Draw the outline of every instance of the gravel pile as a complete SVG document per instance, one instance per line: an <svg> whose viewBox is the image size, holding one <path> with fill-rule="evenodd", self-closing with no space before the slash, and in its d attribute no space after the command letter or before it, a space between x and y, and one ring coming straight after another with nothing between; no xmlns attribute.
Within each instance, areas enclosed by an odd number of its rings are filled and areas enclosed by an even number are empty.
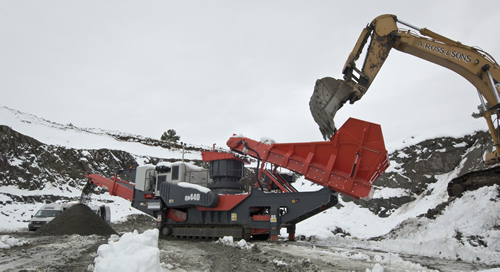
<svg viewBox="0 0 500 272"><path fill-rule="evenodd" d="M82 235L98 235L105 236L118 233L87 206L83 204L75 204L35 232L36 235L71 235L75 234Z"/></svg>

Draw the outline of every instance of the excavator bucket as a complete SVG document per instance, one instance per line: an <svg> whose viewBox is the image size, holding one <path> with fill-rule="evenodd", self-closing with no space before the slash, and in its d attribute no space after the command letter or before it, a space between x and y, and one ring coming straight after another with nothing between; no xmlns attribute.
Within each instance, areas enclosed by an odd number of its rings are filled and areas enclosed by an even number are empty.
<svg viewBox="0 0 500 272"><path fill-rule="evenodd" d="M331 77L326 77L316 81L315 89L309 103L312 116L319 127L324 139L328 140L335 134L337 130L335 126L334 119L336 112L344 105L346 101L350 100L357 95L354 87L343 80L339 80Z"/></svg>

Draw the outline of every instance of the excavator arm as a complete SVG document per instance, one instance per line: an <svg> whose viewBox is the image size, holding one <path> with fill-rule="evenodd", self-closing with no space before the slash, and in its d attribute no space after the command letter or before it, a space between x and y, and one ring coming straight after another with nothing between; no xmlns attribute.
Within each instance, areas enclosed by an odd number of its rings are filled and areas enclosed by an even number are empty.
<svg viewBox="0 0 500 272"><path fill-rule="evenodd" d="M487 163L494 163L499 161L500 147L497 134L489 112L486 108L485 102L492 106L498 116L499 115L500 101L499 93L500 87L500 66L489 54L475 47L468 46L433 32L425 28L420 29L400 20L394 15L381 15L373 20L362 32L343 68L344 79L340 80L329 77L318 80L310 103L311 112L325 139L331 138L336 131L333 119L337 111L348 101L352 104L358 100L366 93L388 56L392 48L450 69L463 77L476 87L485 111L485 118L488 124L491 135L497 151L487 156ZM355 65L367 43L368 47L363 64L360 69ZM405 25L418 31L420 35L407 30L398 28L397 23Z"/></svg>

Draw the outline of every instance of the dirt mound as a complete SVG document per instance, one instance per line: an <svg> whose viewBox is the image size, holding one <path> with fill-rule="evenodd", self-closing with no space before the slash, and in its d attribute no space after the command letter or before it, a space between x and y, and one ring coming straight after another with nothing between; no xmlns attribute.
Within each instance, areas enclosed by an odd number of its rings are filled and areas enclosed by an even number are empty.
<svg viewBox="0 0 500 272"><path fill-rule="evenodd" d="M64 212L35 232L35 235L71 235L75 234L84 235L98 235L105 236L113 234L117 232L112 228L101 218L87 206L82 204L75 204Z"/></svg>

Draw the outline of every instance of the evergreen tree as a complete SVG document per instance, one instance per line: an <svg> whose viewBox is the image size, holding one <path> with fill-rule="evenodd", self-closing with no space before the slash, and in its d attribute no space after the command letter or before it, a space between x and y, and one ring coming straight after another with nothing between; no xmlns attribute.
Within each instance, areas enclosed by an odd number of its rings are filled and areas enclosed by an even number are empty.
<svg viewBox="0 0 500 272"><path fill-rule="evenodd" d="M168 130L162 134L161 139L161 140L168 141L176 143L180 140L180 135L179 137L174 129L170 129Z"/></svg>

